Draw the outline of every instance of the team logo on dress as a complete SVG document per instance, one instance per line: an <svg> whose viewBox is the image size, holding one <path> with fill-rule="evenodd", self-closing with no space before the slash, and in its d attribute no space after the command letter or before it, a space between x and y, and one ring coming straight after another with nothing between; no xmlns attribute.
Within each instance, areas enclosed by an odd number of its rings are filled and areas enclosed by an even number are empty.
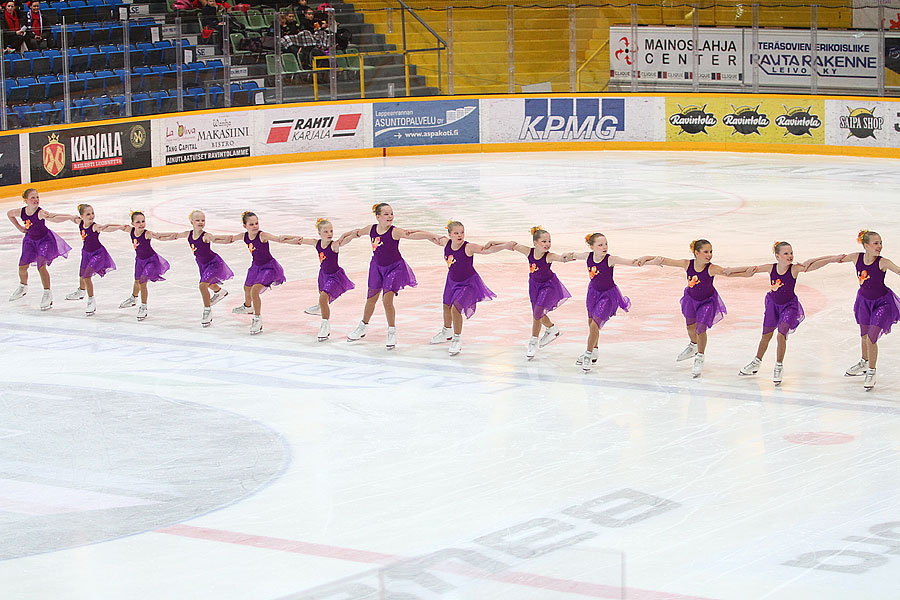
<svg viewBox="0 0 900 600"><path fill-rule="evenodd" d="M801 107L795 107L789 108L783 105L784 110L784 114L778 116L775 120L777 126L785 128L784 136L790 135L799 136L807 135L812 137L811 129L818 129L823 125L820 117L811 113L811 106L805 108Z"/></svg>
<svg viewBox="0 0 900 600"><path fill-rule="evenodd" d="M445 260L446 260L447 266L449 269L456 262L454 256L452 255L448 255Z"/></svg>
<svg viewBox="0 0 900 600"><path fill-rule="evenodd" d="M589 270L588 269L589 279L593 279L598 273L596 266L591 266Z"/></svg>
<svg viewBox="0 0 900 600"><path fill-rule="evenodd" d="M534 273L539 270L539 267L534 263L530 263L529 269L530 271L530 273Z"/></svg>
<svg viewBox="0 0 900 600"><path fill-rule="evenodd" d="M318 255L319 263L324 262L325 258L326 258L324 252L319 252Z"/></svg>
<svg viewBox="0 0 900 600"><path fill-rule="evenodd" d="M687 284L689 288L692 288L700 283L699 279L697 275L694 275L689 279Z"/></svg>
<svg viewBox="0 0 900 600"><path fill-rule="evenodd" d="M66 163L66 155L65 146L59 142L59 135L55 133L49 136L48 143L44 145L42 153L43 157L43 166L46 172L54 177L58 176L64 168Z"/></svg>
<svg viewBox="0 0 900 600"><path fill-rule="evenodd" d="M195 245L192 242L190 245L191 252L195 254L197 249Z"/></svg>
<svg viewBox="0 0 900 600"><path fill-rule="evenodd" d="M87 230L81 230L80 234L82 241L85 241L87 236Z"/></svg>
<svg viewBox="0 0 900 600"><path fill-rule="evenodd" d="M849 115L839 117L839 128L848 130L848 138L853 137L860 139L870 137L876 140L875 131L881 131L883 127L884 118L874 114L876 109L861 108L853 109L847 107Z"/></svg>
<svg viewBox="0 0 900 600"><path fill-rule="evenodd" d="M248 245L248 249L252 256L256 248L252 242L249 244Z"/></svg>
<svg viewBox="0 0 900 600"><path fill-rule="evenodd" d="M732 105L733 113L725 115L722 120L723 124L731 127L734 129L731 134L739 133L743 135L755 134L760 135L759 128L764 128L769 126L771 122L767 115L759 112L760 104L755 107L745 106L736 107Z"/></svg>
<svg viewBox="0 0 900 600"><path fill-rule="evenodd" d="M681 112L675 113L669 117L669 123L674 126L682 128L678 134L687 133L693 135L700 133L708 134L705 128L715 126L718 122L717 118L711 113L706 113L706 103L701 107L694 105L690 105L683 107L679 104L678 106Z"/></svg>
<svg viewBox="0 0 900 600"><path fill-rule="evenodd" d="M860 286L864 284L869 278L870 280L867 270L864 270L859 273L858 274L859 284Z"/></svg>
<svg viewBox="0 0 900 600"><path fill-rule="evenodd" d="M378 248L379 247L383 245L380 236L378 237L370 238L371 240L372 248L373 252L377 250Z"/></svg>
<svg viewBox="0 0 900 600"><path fill-rule="evenodd" d="M30 229L32 225L32 221L30 219L26 219L24 222L24 227L26 230L26 231Z"/></svg>
<svg viewBox="0 0 900 600"><path fill-rule="evenodd" d="M782 282L780 278L777 278L771 285L771 290L772 292L776 292L784 285Z"/></svg>
<svg viewBox="0 0 900 600"><path fill-rule="evenodd" d="M134 250L137 250L140 245L140 241L137 239L133 239L133 242L132 240Z"/></svg>
<svg viewBox="0 0 900 600"><path fill-rule="evenodd" d="M132 145L136 150L143 147L146 142L147 136L146 129L141 125L134 125L129 132L129 138Z"/></svg>

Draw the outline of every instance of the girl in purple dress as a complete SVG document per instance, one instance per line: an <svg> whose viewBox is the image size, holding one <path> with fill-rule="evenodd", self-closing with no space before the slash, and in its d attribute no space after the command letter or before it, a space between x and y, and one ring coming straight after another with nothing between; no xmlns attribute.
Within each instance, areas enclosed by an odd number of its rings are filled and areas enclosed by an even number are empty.
<svg viewBox="0 0 900 600"><path fill-rule="evenodd" d="M401 255L399 249L399 239L425 240L433 238L432 234L416 230L406 230L393 226L394 215L391 206L386 203L379 203L372 206L377 223L373 225L357 229L347 233L347 239L354 239L365 236L369 237L373 252L368 275L368 296L362 319L355 329L348 336L348 341L355 341L365 337L370 319L374 312L380 294L381 295L388 327L386 347L392 350L396 345L394 297L405 287L415 287L417 283L413 272Z"/></svg>
<svg viewBox="0 0 900 600"><path fill-rule="evenodd" d="M810 263L809 268L832 262L851 263L855 264L859 288L854 306L854 314L860 329L861 343L861 360L846 370L845 375L852 376L865 375L863 388L870 390L875 386L876 366L878 355L877 341L882 335L890 333L892 325L900 321L900 298L884 284L887 269L900 275L900 268L893 262L881 256L882 248L882 238L877 232L861 229L856 240L863 245L864 251L822 258Z"/></svg>
<svg viewBox="0 0 900 600"><path fill-rule="evenodd" d="M338 240L334 240L333 224L326 219L320 218L315 221L320 240L300 237L300 244L313 245L316 249L320 267L318 275L318 283L319 297L316 314L320 314L322 318L317 336L319 342L327 340L330 335L330 303L335 300L346 292L356 287L338 263L338 255L341 246L354 237L354 232L349 232L341 236ZM306 311L311 314L310 310Z"/></svg>
<svg viewBox="0 0 900 600"><path fill-rule="evenodd" d="M758 371L763 357L773 336L777 330L776 360L773 373L773 381L776 385L781 383L783 376L783 362L786 351L786 340L788 335L794 332L806 316L795 292L796 279L800 273L821 268L826 263L822 262L812 267L806 265L821 259L812 259L806 263L794 264L792 247L787 241L778 241L772 246L776 259L776 263L740 268L730 268L726 270L733 276L749 276L759 273L768 273L770 282L770 291L766 294L762 336L754 359L739 371L739 375L746 376L755 375Z"/></svg>
<svg viewBox="0 0 900 600"><path fill-rule="evenodd" d="M71 248L59 235L47 228L45 221L59 222L70 220L70 216L51 213L40 208L39 194L35 188L29 188L23 192L23 198L26 204L22 209L10 209L7 214L9 219L20 232L25 234L22 244L22 250L18 270L20 283L10 297L10 302L19 299L27 294L28 269L31 264L36 264L43 288L43 293L40 305L40 310L49 310L52 305L52 297L50 289L50 277L47 267L56 258L60 256L66 258Z"/></svg>
<svg viewBox="0 0 900 600"><path fill-rule="evenodd" d="M431 344L438 344L450 341L449 354L455 357L461 350L461 333L463 325L463 316L468 319L475 313L477 303L497 297L484 283L474 268L474 254L489 254L499 251L503 248L496 244L489 248L465 241L465 229L461 222L452 220L446 225L448 236L434 236L430 241L444 248L444 257L448 270L443 295L443 326L440 332L431 338Z"/></svg>
<svg viewBox="0 0 900 600"><path fill-rule="evenodd" d="M286 279L283 269L270 253L269 242L299 244L300 237L294 236L279 236L260 231L259 218L252 211L245 211L242 215L242 223L247 233L241 234L212 236L211 241L217 243L231 243L240 239L246 243L252 259L244 284L245 301L231 312L237 314L253 314L250 330L251 336L262 332L261 315L261 301L260 294L271 287L285 283Z"/></svg>
<svg viewBox="0 0 900 600"><path fill-rule="evenodd" d="M204 231L205 223L205 214L199 210L194 210L188 215L193 230L177 233L176 238L186 238L198 266L200 275L199 288L204 307L201 320L201 325L206 328L212 324L211 307L228 295L228 291L220 287L222 283L233 278L234 274L221 257L210 249L210 244L215 236Z"/></svg>
<svg viewBox="0 0 900 600"><path fill-rule="evenodd" d="M690 246L694 259L679 260L662 257L641 257L637 263L642 265L647 263L664 266L677 267L685 270L688 282L681 300L681 306L690 342L686 348L679 354L676 360L681 361L693 358L692 374L695 379L702 374L707 338L707 330L723 319L727 312L725 305L714 286L714 277L720 275L728 277L735 275L722 267L711 263L713 252L711 243L703 238L691 242Z"/></svg>
<svg viewBox="0 0 900 600"><path fill-rule="evenodd" d="M628 297L623 296L613 279L613 270L616 265L635 267L639 266L637 259L626 259L608 254L608 239L601 233L593 233L585 236L585 240L592 252L570 253L569 260L585 260L590 281L586 296L589 329L586 351L576 363L581 365L584 372L588 372L599 357L598 343L600 331L606 322L621 309L627 313L632 303Z"/></svg>
<svg viewBox="0 0 900 600"><path fill-rule="evenodd" d="M129 231L133 247L136 254L132 295L119 305L120 309L132 307L136 304L140 293L140 304L138 308L137 321L144 321L148 315L148 282L156 282L166 280L163 276L170 268L170 264L153 250L150 239L168 241L176 239L176 233L156 233L146 229L146 221L144 213L134 210L131 214L131 225L118 226L124 231Z"/></svg>
<svg viewBox="0 0 900 600"><path fill-rule="evenodd" d="M534 247L517 243L513 241L498 244L502 249L513 250L527 256L529 261L529 296L532 308L532 334L527 347L526 357L531 360L535 355L538 347L542 348L551 343L561 335L557 326L550 320L548 313L556 309L572 296L551 269L550 263L555 261L568 262L568 256L550 252L551 238L548 232L538 226L531 229ZM538 338L543 324L545 328L544 336ZM487 243L485 247L493 247L494 243Z"/></svg>
<svg viewBox="0 0 900 600"><path fill-rule="evenodd" d="M95 216L93 208L87 204L79 204L77 208L79 215L70 217L72 221L78 225L81 238L83 242L82 255L79 273L79 287L74 291L66 296L66 300L81 300L87 296L87 305L84 313L88 316L95 315L96 308L92 278L95 274L102 277L107 273L116 269L115 263L107 250L102 244L99 239L100 232L122 229L120 225L100 225L95 222Z"/></svg>

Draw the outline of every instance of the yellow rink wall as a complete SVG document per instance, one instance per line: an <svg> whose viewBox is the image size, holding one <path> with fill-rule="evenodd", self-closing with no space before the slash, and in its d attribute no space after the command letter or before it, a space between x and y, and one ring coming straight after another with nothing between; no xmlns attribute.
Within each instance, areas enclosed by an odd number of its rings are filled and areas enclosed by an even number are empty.
<svg viewBox="0 0 900 600"><path fill-rule="evenodd" d="M506 152L571 150L731 151L837 155L900 158L900 101L888 98L726 94L646 94L642 95L552 94L544 95L462 96L393 100L364 100L249 107L160 115L37 128L0 135L0 189L5 197L17 196L28 186L48 191L214 169L333 159L477 152Z"/></svg>

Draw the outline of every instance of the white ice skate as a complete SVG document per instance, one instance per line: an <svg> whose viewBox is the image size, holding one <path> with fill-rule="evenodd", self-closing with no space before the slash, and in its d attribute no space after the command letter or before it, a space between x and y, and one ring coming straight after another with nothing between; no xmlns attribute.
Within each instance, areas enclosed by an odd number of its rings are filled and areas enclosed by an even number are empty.
<svg viewBox="0 0 900 600"><path fill-rule="evenodd" d="M80 300L86 298L86 290L78 288L64 297L67 300Z"/></svg>
<svg viewBox="0 0 900 600"><path fill-rule="evenodd" d="M137 296L130 296L129 298L120 303L119 308L122 309L128 308L136 305L137 301Z"/></svg>
<svg viewBox="0 0 900 600"><path fill-rule="evenodd" d="M593 362L591 353L585 352L580 360L581 365L584 372L586 373L590 371L592 367Z"/></svg>
<svg viewBox="0 0 900 600"><path fill-rule="evenodd" d="M692 378L698 378L701 376L704 362L704 355L699 353L694 356L694 360L692 368Z"/></svg>
<svg viewBox="0 0 900 600"><path fill-rule="evenodd" d="M9 301L14 301L19 299L25 296L27 292L27 284L19 284L10 296Z"/></svg>
<svg viewBox="0 0 900 600"><path fill-rule="evenodd" d="M536 354L537 349L538 345L538 337L531 337L528 343L527 347L526 356L529 360L533 358Z"/></svg>
<svg viewBox="0 0 900 600"><path fill-rule="evenodd" d="M396 327L388 327L388 330L386 342L386 348L390 350L396 347Z"/></svg>
<svg viewBox="0 0 900 600"><path fill-rule="evenodd" d="M561 334L561 333L556 325L550 327L545 329L544 335L540 338L539 347L542 348L548 345L557 339Z"/></svg>
<svg viewBox="0 0 900 600"><path fill-rule="evenodd" d="M356 341L363 338L367 334L368 325L362 321L360 321L356 328L348 334L347 339L349 341Z"/></svg>
<svg viewBox="0 0 900 600"><path fill-rule="evenodd" d="M774 367L773 374L773 382L777 385L782 382L783 368L783 363L776 362Z"/></svg>
<svg viewBox="0 0 900 600"><path fill-rule="evenodd" d="M233 314L253 314L253 306L248 306L241 304L234 308L232 311Z"/></svg>
<svg viewBox="0 0 900 600"><path fill-rule="evenodd" d="M599 356L599 348L594 348L590 353L591 362L594 366L598 362ZM580 354L574 363L578 366L583 366L583 360L584 354Z"/></svg>
<svg viewBox="0 0 900 600"><path fill-rule="evenodd" d="M758 358L754 357L754 359L739 371L739 375L744 376L748 376L757 374L760 368L761 362Z"/></svg>
<svg viewBox="0 0 900 600"><path fill-rule="evenodd" d="M250 333L252 335L260 334L263 328L262 327L261 316L254 315L251 322Z"/></svg>
<svg viewBox="0 0 900 600"><path fill-rule="evenodd" d="M305 313L311 315L321 315L321 306L318 304L309 307L304 310Z"/></svg>
<svg viewBox="0 0 900 600"><path fill-rule="evenodd" d="M329 320L323 319L320 326L317 336L317 340L320 342L324 341L328 339L330 335L330 325Z"/></svg>
<svg viewBox="0 0 900 600"><path fill-rule="evenodd" d="M452 337L449 349L449 356L455 356L461 352L462 343L461 338L461 334L454 334Z"/></svg>
<svg viewBox="0 0 900 600"><path fill-rule="evenodd" d="M89 297L87 301L85 312L86 316L91 316L95 314L96 310L96 305L94 297Z"/></svg>
<svg viewBox="0 0 900 600"><path fill-rule="evenodd" d="M698 345L692 342L677 356L676 361L683 361L691 358L695 356L698 352Z"/></svg>
<svg viewBox="0 0 900 600"><path fill-rule="evenodd" d="M876 379L876 368L870 368L866 370L864 382L864 387L866 390L870 390L875 387Z"/></svg>
<svg viewBox="0 0 900 600"><path fill-rule="evenodd" d="M141 303L138 309L137 318L138 321L142 321L146 319L148 315L148 308L147 304Z"/></svg>
<svg viewBox="0 0 900 600"><path fill-rule="evenodd" d="M441 331L436 334L431 338L430 343L433 344L441 344L451 340L453 335L452 333L452 329L447 327L442 327Z"/></svg>
<svg viewBox="0 0 900 600"><path fill-rule="evenodd" d="M201 324L204 328L210 326L212 322L211 307L204 307L202 314Z"/></svg>
<svg viewBox="0 0 900 600"><path fill-rule="evenodd" d="M52 306L52 295L50 289L46 289L43 291L42 298L40 304L40 310L44 311L49 310Z"/></svg>
<svg viewBox="0 0 900 600"><path fill-rule="evenodd" d="M865 374L868 368L868 361L865 359L861 359L860 361L849 368L845 371L845 376L857 376Z"/></svg>
<svg viewBox="0 0 900 600"><path fill-rule="evenodd" d="M228 295L228 291L223 288L218 291L219 292L215 292L211 295L210 302L210 306L213 306Z"/></svg>

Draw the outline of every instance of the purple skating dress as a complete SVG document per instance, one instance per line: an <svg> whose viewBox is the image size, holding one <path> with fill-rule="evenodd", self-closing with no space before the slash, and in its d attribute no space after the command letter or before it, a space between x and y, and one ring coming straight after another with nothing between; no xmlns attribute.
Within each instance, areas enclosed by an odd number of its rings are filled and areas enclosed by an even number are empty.
<svg viewBox="0 0 900 600"><path fill-rule="evenodd" d="M323 247L320 239L315 245L318 255L320 266L318 277L318 290L327 294L329 304L346 292L355 288L355 286L338 263L338 253L333 250L331 241Z"/></svg>
<svg viewBox="0 0 900 600"><path fill-rule="evenodd" d="M763 324L763 334L767 334L776 330L784 336L794 332L805 317L803 309L795 292L796 279L793 274L791 265L784 275L780 275L777 270L777 264L773 264L770 270L770 289L765 298L765 310Z"/></svg>
<svg viewBox="0 0 900 600"><path fill-rule="evenodd" d="M162 281L166 280L161 276L169 270L170 264L153 250L151 246L151 240L146 237L146 230L142 231L139 237L135 235L133 226L130 233L133 246L136 252L134 279L141 283Z"/></svg>
<svg viewBox="0 0 900 600"><path fill-rule="evenodd" d="M868 335L871 342L876 342L884 334L890 333L892 325L900 321L900 298L884 284L885 272L879 268L881 257L876 257L872 264L868 265L864 263L864 253L859 253L856 263L856 268L858 279L860 285L854 307L854 313L862 336Z"/></svg>
<svg viewBox="0 0 900 600"><path fill-rule="evenodd" d="M688 284L681 299L682 314L683 313L687 327L696 323L696 333L702 333L723 319L727 312L726 308L714 286L714 277L709 275L709 263L699 272L695 270L695 261L691 260L686 272Z"/></svg>
<svg viewBox="0 0 900 600"><path fill-rule="evenodd" d="M540 259L534 258L535 249L531 248L528 255L529 263L529 295L535 320L539 320L547 314L560 306L572 296L551 269L551 265L547 261L547 253L545 252Z"/></svg>
<svg viewBox="0 0 900 600"><path fill-rule="evenodd" d="M368 297L370 298L381 292L386 293L392 292L396 294L405 287L416 287L417 283L414 273L402 257L399 251L399 240L395 240L392 235L393 225L383 234L377 233L377 225L373 225L370 230L370 236L373 252L368 275Z"/></svg>
<svg viewBox="0 0 900 600"><path fill-rule="evenodd" d="M586 297L586 304L588 315L601 329L608 320L616 314L620 307L627 313L631 305L631 300L623 295L613 280L613 271L614 267L609 265L609 254L605 255L599 263L594 261L593 252L588 255L586 262L588 272L590 279Z"/></svg>
<svg viewBox="0 0 900 600"><path fill-rule="evenodd" d="M248 233L244 233L244 241L247 245L252 257L252 264L248 270L244 285L246 288L258 284L262 285L267 288L285 283L286 279L282 266L272 257L269 248L269 243L261 240L262 231L258 231L256 238L251 240Z"/></svg>
<svg viewBox="0 0 900 600"><path fill-rule="evenodd" d="M443 294L443 304L447 306L453 306L468 319L475 313L477 303L497 297L484 283L474 268L474 256L468 256L465 249L468 243L464 241L458 250L452 250L452 241L448 241L444 249L444 256L448 269L447 277Z"/></svg>
<svg viewBox="0 0 900 600"><path fill-rule="evenodd" d="M94 230L94 223L85 229L83 221L79 221L79 231L83 244L82 255L79 274L81 278L88 279L96 275L103 277L107 272L115 270L116 266L111 256L99 240L99 232Z"/></svg>
<svg viewBox="0 0 900 600"><path fill-rule="evenodd" d="M193 230L188 235L187 240L198 266L200 275L200 282L204 282L212 285L216 285L233 278L234 274L221 257L216 253L212 251L209 242L204 241L205 232L202 232L198 238L193 238Z"/></svg>
<svg viewBox="0 0 900 600"><path fill-rule="evenodd" d="M71 248L61 237L46 226L45 221L39 217L40 207L31 215L26 214L26 207L21 208L20 218L26 231L22 244L22 249L19 266L34 264L39 268L51 264L54 259L60 256L66 258Z"/></svg>

